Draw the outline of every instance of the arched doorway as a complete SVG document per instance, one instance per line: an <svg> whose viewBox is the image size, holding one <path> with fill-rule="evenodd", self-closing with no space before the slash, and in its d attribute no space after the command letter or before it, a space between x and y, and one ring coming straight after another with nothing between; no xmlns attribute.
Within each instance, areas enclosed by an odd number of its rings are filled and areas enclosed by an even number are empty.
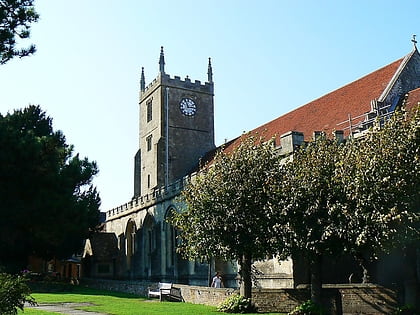
<svg viewBox="0 0 420 315"><path fill-rule="evenodd" d="M142 273L145 278L150 279L153 274L153 270L157 268L156 263L153 262L156 260L156 244L155 221L153 217L149 214L147 214L143 222L143 225L141 229L141 236L142 258Z"/></svg>

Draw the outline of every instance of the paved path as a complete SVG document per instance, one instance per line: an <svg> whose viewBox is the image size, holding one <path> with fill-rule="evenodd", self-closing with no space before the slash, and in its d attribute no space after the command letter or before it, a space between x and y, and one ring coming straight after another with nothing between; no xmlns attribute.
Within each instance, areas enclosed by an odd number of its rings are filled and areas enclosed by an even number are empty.
<svg viewBox="0 0 420 315"><path fill-rule="evenodd" d="M76 309L77 307L91 305L90 303L58 303L56 304L40 304L36 306L34 306L26 305L25 308L39 309L42 310L54 312L62 314L71 315L105 315L107 314L88 311L85 311Z"/></svg>

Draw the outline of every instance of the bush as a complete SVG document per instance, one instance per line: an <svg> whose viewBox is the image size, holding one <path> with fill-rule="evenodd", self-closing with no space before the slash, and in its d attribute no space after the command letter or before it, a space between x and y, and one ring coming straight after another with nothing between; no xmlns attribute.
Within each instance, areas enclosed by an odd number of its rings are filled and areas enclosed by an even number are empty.
<svg viewBox="0 0 420 315"><path fill-rule="evenodd" d="M325 314L321 306L317 304L310 300L309 300L296 307L292 312L288 313L290 315L321 315Z"/></svg>
<svg viewBox="0 0 420 315"><path fill-rule="evenodd" d="M217 307L218 312L235 313L251 313L256 311L256 307L254 306L249 298L246 298L237 294L230 296Z"/></svg>
<svg viewBox="0 0 420 315"><path fill-rule="evenodd" d="M4 273L0 273L0 314L9 315L16 315L18 308L22 310L24 306L25 302L27 302L32 305L36 305L34 298L30 294L30 289L26 283L27 280L21 276L15 276L8 274Z"/></svg>
<svg viewBox="0 0 420 315"><path fill-rule="evenodd" d="M405 306L398 307L394 313L394 314L399 315L415 315L420 313L420 312L416 312L415 307L411 305L403 305Z"/></svg>

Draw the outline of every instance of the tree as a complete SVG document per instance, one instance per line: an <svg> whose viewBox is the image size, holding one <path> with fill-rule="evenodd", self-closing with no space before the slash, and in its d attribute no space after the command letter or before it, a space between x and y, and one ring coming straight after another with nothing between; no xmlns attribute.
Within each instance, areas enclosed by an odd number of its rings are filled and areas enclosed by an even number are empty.
<svg viewBox="0 0 420 315"><path fill-rule="evenodd" d="M240 267L241 282L241 294L247 298L251 298L251 269L252 259L262 259L274 252L270 242L273 238L273 228L274 212L271 203L270 182L277 181L280 175L279 168L279 161L272 141L265 142L250 135L244 135L241 144L231 152L218 152L211 165L201 172L191 181L182 194L182 204L185 208L179 213L174 214L171 222L180 230L181 243L179 249L185 256L191 259L197 258L206 259L210 257L218 257L227 260L237 260Z"/></svg>
<svg viewBox="0 0 420 315"><path fill-rule="evenodd" d="M33 0L0 0L0 64L4 64L15 57L22 57L30 55L35 52L35 46L31 45L27 48L22 48L20 49L16 48L16 39L29 39L31 23L38 21L39 16L35 11L33 5Z"/></svg>
<svg viewBox="0 0 420 315"><path fill-rule="evenodd" d="M0 214L2 218L0 222L0 250L2 254L0 263L16 268L26 267L26 259L30 254L47 259L54 257L65 258L79 250L83 239L87 237L88 231L98 224L100 199L96 190L92 184L92 177L98 173L96 162L91 162L86 158L80 159L78 155L73 156L73 147L66 144L64 135L59 131L54 131L52 127L52 119L46 116L39 106L31 106L0 117Z"/></svg>
<svg viewBox="0 0 420 315"><path fill-rule="evenodd" d="M337 179L341 181L345 198L343 208L348 214L348 227L346 235L348 251L357 257L364 274L364 282L368 282L369 278L366 266L367 260L373 260L381 253L388 252L397 247L405 250L408 255L409 248L416 248L413 244L418 244L420 232L419 220L420 196L420 114L417 109L407 120L406 115L403 111L396 111L390 119L385 122L378 121L376 126L362 138L348 142L347 148L337 169ZM413 268L415 274L415 263Z"/></svg>
<svg viewBox="0 0 420 315"><path fill-rule="evenodd" d="M323 254L338 254L342 252L342 237L346 219L339 206L340 197L340 188L337 184L334 177L336 165L340 156L341 145L335 140L326 139L325 135L306 145L302 146L284 166L284 172L282 181L277 183L278 212L277 217L281 219L276 223L276 227L279 247L283 247L279 252L281 257L305 258L310 262L311 285L311 301L321 305L321 292L322 282L321 267Z"/></svg>
<svg viewBox="0 0 420 315"><path fill-rule="evenodd" d="M7 315L14 315L18 314L18 309L23 311L25 303L32 305L36 305L35 299L30 295L31 291L26 282L27 279L21 276L15 276L4 273L0 273L0 314Z"/></svg>

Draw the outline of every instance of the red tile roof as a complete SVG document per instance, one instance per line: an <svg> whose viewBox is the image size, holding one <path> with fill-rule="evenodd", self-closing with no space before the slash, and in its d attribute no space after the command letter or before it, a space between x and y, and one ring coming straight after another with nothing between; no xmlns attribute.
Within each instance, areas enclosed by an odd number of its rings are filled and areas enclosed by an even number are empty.
<svg viewBox="0 0 420 315"><path fill-rule="evenodd" d="M370 104L371 100L378 99L398 69L404 58L402 58L359 79L298 108L275 119L251 131L251 135L257 133L267 139L273 136L279 136L289 131L299 131L304 133L305 141L311 138L314 131L323 131L330 135L333 130L344 129L349 124L336 125L348 119L349 114L353 117L359 116L371 110ZM230 151L239 144L241 138L239 137L229 142L224 145L225 151ZM355 124L364 119L364 117L352 122Z"/></svg>

